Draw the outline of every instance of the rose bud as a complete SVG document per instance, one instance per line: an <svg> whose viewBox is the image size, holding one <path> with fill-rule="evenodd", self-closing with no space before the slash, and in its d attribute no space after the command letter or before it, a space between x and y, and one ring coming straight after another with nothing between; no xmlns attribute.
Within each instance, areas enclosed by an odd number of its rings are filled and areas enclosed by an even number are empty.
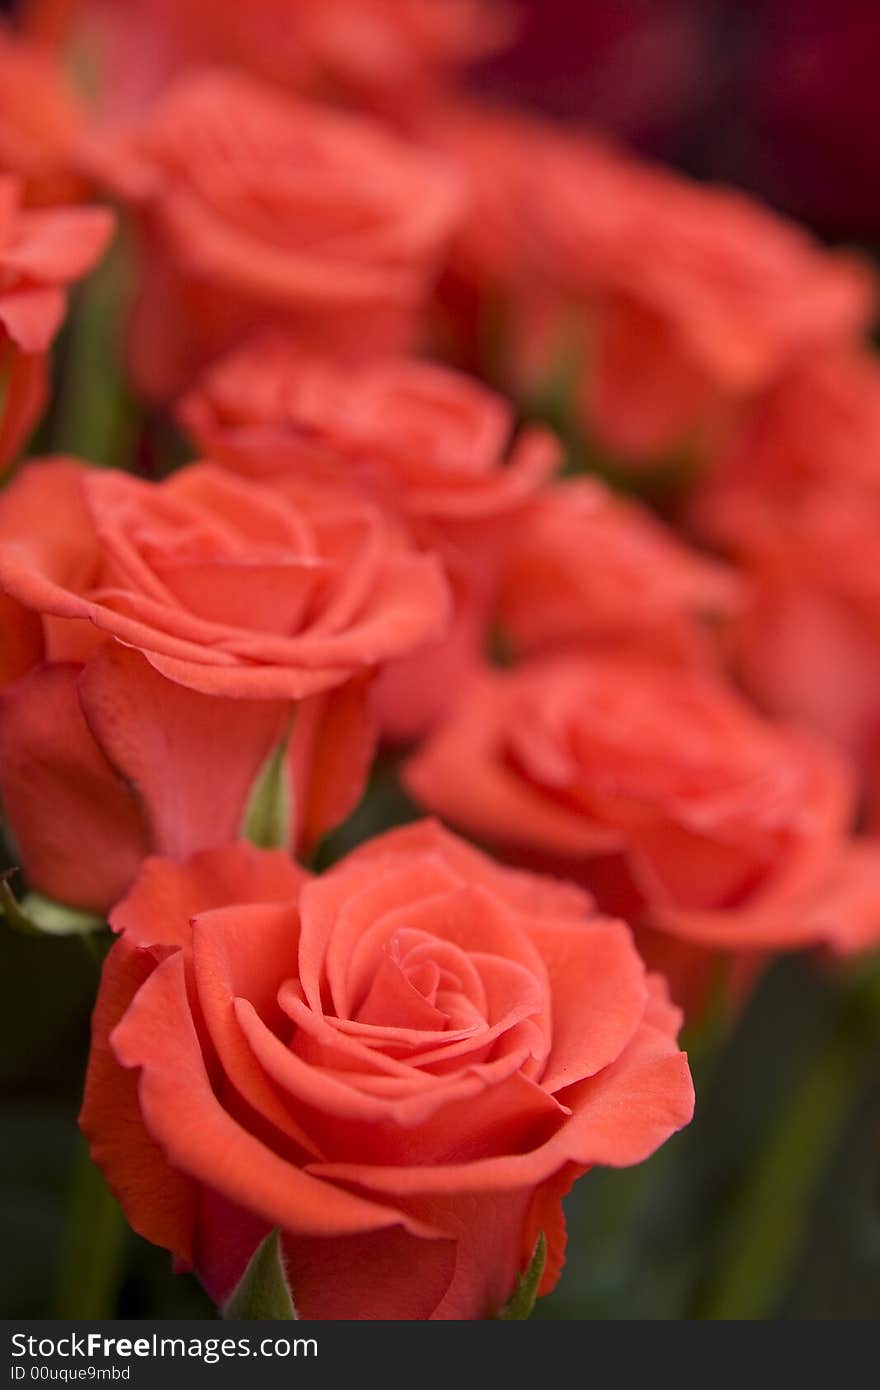
<svg viewBox="0 0 880 1390"><path fill-rule="evenodd" d="M82 1124L93 1155L138 1233L173 1252L177 1270L194 1269L212 1299L224 1304L261 1240L279 1230L287 1276L300 1317L321 1319L484 1319L498 1314L543 1231L549 1250L539 1292L551 1290L563 1262L565 1231L560 1201L576 1177L595 1164L622 1166L640 1162L690 1119L694 1099L687 1064L674 1039L680 1020L657 976L647 975L624 924L594 916L588 899L572 886L506 870L432 823L423 821L368 841L321 878L311 879L283 856L237 845L178 864L151 858L111 921L120 938L106 959L94 1020Z"/></svg>
<svg viewBox="0 0 880 1390"><path fill-rule="evenodd" d="M532 427L517 433L513 407L480 383L441 365L406 359L386 359L359 366L342 366L304 354L289 338L263 335L208 371L181 403L180 418L201 449L231 469L276 483L301 476L354 487L401 515L420 546L442 558L455 600L451 629L440 644L384 667L376 692L381 725L393 739L421 735L441 715L483 654L499 570L516 521L529 499L558 466L561 450L550 432Z"/></svg>
<svg viewBox="0 0 880 1390"><path fill-rule="evenodd" d="M0 470L5 469L16 456L43 411L47 392L48 352L66 311L66 287L86 275L100 258L112 235L114 223L111 212L96 208L27 209L21 206L22 187L18 179L0 175L0 372L4 391L0 416Z"/></svg>
<svg viewBox="0 0 880 1390"><path fill-rule="evenodd" d="M362 789L372 748L373 724L365 699L365 683L379 665L437 637L447 619L448 593L439 563L415 550L376 505L339 488L274 490L206 463L187 466L159 485L64 459L29 463L0 499L0 588L8 597L12 650L22 652L38 640L44 660L5 689L0 724L0 795L31 886L59 901L103 911L124 892L140 859L151 849L176 857L237 838L258 773L273 749L285 740L290 844L305 852L352 808Z"/></svg>
<svg viewBox="0 0 880 1390"><path fill-rule="evenodd" d="M808 907L838 866L854 810L853 790L844 765L807 736L764 722L734 691L706 672L626 659L574 657L539 662L504 674L489 674L461 698L456 713L408 763L404 783L419 802L512 859L569 876L593 892L602 910L622 914L636 927L639 946L649 963L663 966L675 998L694 1014L705 1006L713 976L732 959L737 977L747 974L756 955L809 944L818 938Z"/></svg>
<svg viewBox="0 0 880 1390"><path fill-rule="evenodd" d="M417 335L423 303L462 205L462 186L449 169L371 121L289 98L267 85L230 72L208 70L179 80L141 122L125 133L95 137L87 162L96 175L130 207L141 236L142 279L130 331L131 368L139 390L162 399L186 386L200 367L234 346L255 328L286 327L310 348L362 359L408 347Z"/></svg>

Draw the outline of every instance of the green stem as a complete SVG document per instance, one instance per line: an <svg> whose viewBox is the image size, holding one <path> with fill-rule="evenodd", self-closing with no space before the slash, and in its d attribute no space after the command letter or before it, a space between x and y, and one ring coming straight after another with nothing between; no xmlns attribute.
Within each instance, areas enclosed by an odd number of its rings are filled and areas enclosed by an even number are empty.
<svg viewBox="0 0 880 1390"><path fill-rule="evenodd" d="M127 260L125 247L119 238L83 287L76 293L67 328L67 342L63 365L63 377L56 409L53 444L57 451L73 454L104 466L125 466L139 427L136 408L126 386L120 365L120 309L126 300Z"/></svg>
<svg viewBox="0 0 880 1390"><path fill-rule="evenodd" d="M866 1031L876 1035L876 1014L858 1006L867 1002L855 992L843 994L836 1028L792 1094L732 1212L729 1229L732 1233L729 1259L701 1303L697 1316L708 1320L759 1320L774 1316L794 1269L820 1184L840 1139L840 1134L864 1084L874 1048L866 1045Z"/></svg>
<svg viewBox="0 0 880 1390"><path fill-rule="evenodd" d="M102 1175L92 1162L84 1140L77 1136L66 1228L61 1249L54 1312L56 1318L94 1320L115 1317L118 1290L123 1269L125 1225L121 1209L107 1187Z"/></svg>

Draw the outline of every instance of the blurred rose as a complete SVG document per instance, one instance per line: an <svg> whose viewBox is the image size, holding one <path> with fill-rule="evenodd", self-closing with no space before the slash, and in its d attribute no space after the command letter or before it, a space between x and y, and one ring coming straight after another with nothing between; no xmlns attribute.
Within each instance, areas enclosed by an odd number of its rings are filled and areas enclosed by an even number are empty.
<svg viewBox="0 0 880 1390"><path fill-rule="evenodd" d="M707 619L739 611L744 601L745 587L735 571L691 549L640 504L613 493L595 478L561 482L542 491L530 504L518 528L505 569L498 604L498 618L505 638L518 656L574 647L638 652L678 662L712 663L716 655Z"/></svg>
<svg viewBox="0 0 880 1390"><path fill-rule="evenodd" d="M693 1094L687 1064L674 1039L680 1020L657 977L646 976L625 925L592 916L589 900L572 887L505 870L433 824L422 822L369 841L323 876L312 880L285 859L238 845L181 864L149 860L131 894L112 914L120 938L104 965L81 1123L95 1157L137 1232L174 1252L177 1268L194 1269L215 1301L226 1301L261 1238L278 1227L295 1304L304 1319L491 1319L505 1302L543 1230L549 1253L540 1293L552 1289L564 1258L565 1227L560 1201L576 1177L593 1164L625 1166L642 1160L692 1116Z"/></svg>
<svg viewBox="0 0 880 1390"><path fill-rule="evenodd" d="M745 610L732 632L735 658L751 690L768 709L807 723L842 748L872 779L880 770L880 583L872 560L880 524L880 366L868 354L852 353L815 360L787 378L756 407L719 457L693 500L692 517L701 533L730 551L751 576L753 601Z"/></svg>
<svg viewBox="0 0 880 1390"><path fill-rule="evenodd" d="M610 147L584 141L561 143L542 170L542 198L534 203L536 251L558 303L536 302L537 325L557 354L571 342L586 355L578 404L587 427L606 448L635 462L648 461L705 435L730 406L748 400L818 349L844 344L867 328L875 308L875 285L866 261L822 250L803 232L739 193L696 184L661 168L638 163Z"/></svg>
<svg viewBox="0 0 880 1390"><path fill-rule="evenodd" d="M805 737L764 722L731 690L708 674L622 659L567 658L487 676L461 699L456 714L407 765L405 783L419 801L469 833L521 860L573 876L596 895L603 910L620 913L638 927L642 953L662 961L674 994L695 1010L706 1001L692 994L693 979L705 980L706 952L733 957L797 946L817 938L807 910L838 864L854 809L852 789L844 769L830 753Z"/></svg>
<svg viewBox="0 0 880 1390"><path fill-rule="evenodd" d="M24 209L21 205L22 188L18 179L0 175L0 371L3 383L2 414L0 418L0 470L4 469L16 456L42 412L47 392L48 352L66 311L66 287L92 269L108 244L114 227L113 215L107 210L80 208Z"/></svg>
<svg viewBox="0 0 880 1390"><path fill-rule="evenodd" d="M439 644L384 667L375 689L382 726L390 736L403 739L424 732L444 711L482 655L500 566L514 519L558 463L560 449L548 431L530 428L517 434L512 406L480 383L443 366L405 359L378 360L362 367L342 367L305 355L290 339L260 338L210 371L182 403L180 418L206 453L238 471L275 482L302 476L359 489L402 517L421 548L442 558L455 598L451 630Z"/></svg>
<svg viewBox="0 0 880 1390"><path fill-rule="evenodd" d="M448 169L371 122L299 102L247 78L219 71L196 74L173 88L145 121L127 134L95 140L90 158L97 175L119 194L136 215L142 235L143 279L131 329L130 362L137 385L149 396L164 397L186 385L199 367L234 346L254 328L285 325L307 346L361 358L407 346L418 333L423 302L462 205L460 184Z"/></svg>
<svg viewBox="0 0 880 1390"><path fill-rule="evenodd" d="M32 0L26 9L31 29L43 37L78 45L89 53L98 70L101 107L107 116L133 115L148 106L174 76L194 67L214 63L235 67L309 95L404 112L421 103L459 67L507 42L514 32L513 13L504 0L251 0L248 5L212 0L90 0Z"/></svg>
<svg viewBox="0 0 880 1390"><path fill-rule="evenodd" d="M286 764L292 807L291 842L305 849L348 812L361 792L371 753L371 724L364 701L364 682L378 665L432 639L446 621L448 592L435 559L415 553L375 506L339 489L273 491L207 464L185 467L161 485L60 460L29 464L0 500L0 587L13 603L9 616L14 652L34 641L33 629L21 627L23 609L39 615L44 664L18 677L4 694L0 782L6 813L30 880L50 897L105 908L126 885L146 846L177 856L236 838L256 774L293 719Z"/></svg>
<svg viewBox="0 0 880 1390"><path fill-rule="evenodd" d="M65 76L59 61L47 50L16 37L0 21L0 170L15 174L22 179L24 200L31 205L47 205L76 201L83 191L83 182L74 169L74 144L85 123L84 108Z"/></svg>

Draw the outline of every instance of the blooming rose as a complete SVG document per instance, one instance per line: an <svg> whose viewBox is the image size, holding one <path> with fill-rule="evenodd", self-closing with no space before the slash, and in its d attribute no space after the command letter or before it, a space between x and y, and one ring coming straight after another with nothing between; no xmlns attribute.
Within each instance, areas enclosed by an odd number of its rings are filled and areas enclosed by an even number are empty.
<svg viewBox="0 0 880 1390"><path fill-rule="evenodd" d="M116 0L61 0L66 13L59 14L57 0L30 0L30 24L43 38L77 40L92 56L97 67L101 108L111 117L147 107L169 80L181 71L207 62L227 64L323 99L335 99L403 112L427 98L457 67L497 47L513 32L512 15L501 0L326 0L253 0L247 6L215 0L129 0L121 7Z"/></svg>
<svg viewBox="0 0 880 1390"><path fill-rule="evenodd" d="M111 212L94 208L23 209L21 205L21 183L15 178L0 175L0 373L3 379L3 398L0 410L0 470L14 459L43 410L47 385L47 355L66 309L65 287L84 276L93 267L109 241L114 226Z"/></svg>
<svg viewBox="0 0 880 1390"><path fill-rule="evenodd" d="M647 461L710 432L727 410L761 392L791 366L819 350L843 344L868 327L875 308L874 282L866 264L853 256L823 251L803 232L739 193L694 184L674 173L637 162L620 152L586 138L557 142L541 167L541 196L531 200L535 254L542 263L548 289L534 298L534 323L525 336L528 373L545 375L560 352L579 348L587 360L579 390L579 408L587 426L605 447L634 462Z"/></svg>
<svg viewBox="0 0 880 1390"><path fill-rule="evenodd" d="M853 811L852 789L844 768L830 752L801 735L763 722L734 692L707 673L619 658L561 658L491 676L464 695L453 718L409 761L405 784L421 803L518 859L571 875L594 893L603 909L620 913L638 927L640 949L669 972L674 994L693 1007L701 1003L710 953L738 955L792 947L817 938L806 909L837 866Z"/></svg>
<svg viewBox="0 0 880 1390"><path fill-rule="evenodd" d="M359 848L321 878L311 879L282 856L236 845L177 865L153 858L111 920L121 935L104 965L81 1123L93 1153L136 1231L173 1251L178 1270L194 1268L213 1299L225 1301L261 1238L278 1227L295 1302L303 1318L490 1318L504 1302L542 1229L550 1249L541 1292L551 1289L563 1259L564 1225L560 1200L576 1176L594 1164L627 1165L640 1161L690 1118L693 1098L686 1061L674 1042L679 1019L657 977L646 976L625 925L592 916L589 900L572 887L504 869L428 821L391 832Z"/></svg>
<svg viewBox="0 0 880 1390"><path fill-rule="evenodd" d="M0 170L16 174L22 179L26 201L31 204L54 204L75 201L82 191L82 181L74 171L73 144L85 121L85 113L76 93L66 80L61 64L40 46L14 36L0 23Z"/></svg>
<svg viewBox="0 0 880 1390"><path fill-rule="evenodd" d="M462 202L459 183L449 170L370 121L295 100L246 77L214 70L180 80L141 123L126 134L94 140L90 159L96 173L136 211L143 238L144 276L132 326L131 357L136 382L148 394L163 397L185 385L198 367L235 345L253 328L284 325L308 345L362 358L409 344L418 326L419 311Z"/></svg>
<svg viewBox="0 0 880 1390"><path fill-rule="evenodd" d="M818 359L787 377L755 407L716 459L693 499L692 520L703 535L730 551L750 575L752 600L735 622L730 636L737 670L757 699L771 711L806 723L841 747L868 778L875 798L880 770L880 588L872 561L880 519L880 369L869 354L852 352Z"/></svg>
<svg viewBox="0 0 880 1390"><path fill-rule="evenodd" d="M393 737L408 737L424 731L445 708L480 655L488 626L497 575L513 519L557 465L560 448L548 431L527 428L516 437L513 407L483 385L445 367L407 359L388 359L347 368L305 355L290 339L274 336L257 339L208 372L181 404L181 419L204 451L235 470L277 482L299 475L353 486L401 514L421 547L441 555L456 599L451 630L439 645L387 666L379 677L377 693L382 724Z"/></svg>
<svg viewBox="0 0 880 1390"><path fill-rule="evenodd" d="M206 464L189 465L159 485L64 459L29 463L0 500L0 586L11 606L9 645L21 658L4 697L0 729L0 786L8 819L33 886L63 901L104 909L123 892L138 861L150 847L178 856L236 838L256 774L276 743L289 732L287 771L293 803L291 842L305 849L346 814L361 791L371 748L371 724L363 697L366 679L380 663L433 638L445 620L448 594L436 559L415 553L375 506L341 491L300 489L281 493ZM38 642L46 664L21 675ZM37 632L25 619L37 615Z"/></svg>
<svg viewBox="0 0 880 1390"><path fill-rule="evenodd" d="M570 647L626 649L678 661L712 661L714 653L705 619L738 611L743 602L743 587L736 573L690 549L639 503L614 494L596 479L580 479L551 485L536 496L525 513L506 564L498 602L498 618L506 640L519 655Z"/></svg>

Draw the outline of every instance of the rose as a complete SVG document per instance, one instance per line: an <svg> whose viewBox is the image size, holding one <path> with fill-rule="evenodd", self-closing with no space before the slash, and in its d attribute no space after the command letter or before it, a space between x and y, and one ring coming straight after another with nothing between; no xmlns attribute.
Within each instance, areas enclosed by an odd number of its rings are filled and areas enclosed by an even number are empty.
<svg viewBox="0 0 880 1390"><path fill-rule="evenodd" d="M691 501L691 522L705 537L732 553L751 578L751 601L732 625L730 639L737 671L755 697L770 711L804 722L842 749L865 779L876 802L880 751L880 595L873 560L880 514L880 369L868 352L850 352L817 358L789 375L752 410L715 459Z"/></svg>
<svg viewBox="0 0 880 1390"><path fill-rule="evenodd" d="M212 1298L224 1301L266 1231L280 1227L293 1297L305 1318L484 1318L500 1309L542 1229L550 1247L542 1291L553 1287L565 1243L560 1199L576 1175L597 1162L618 1166L640 1161L691 1117L692 1090L685 1059L673 1042L678 1019L656 977L646 976L624 925L592 917L588 900L570 886L502 869L437 826L421 822L366 843L322 878L310 879L283 857L234 846L179 866L151 859L129 897L112 914L120 938L105 962L81 1123L93 1153L136 1230L174 1252L178 1268L195 1268Z"/></svg>
<svg viewBox="0 0 880 1390"><path fill-rule="evenodd" d="M604 446L634 462L651 462L668 451L710 436L725 412L758 394L794 364L818 350L842 345L866 329L874 310L875 286L866 262L820 249L806 234L740 194L691 183L676 174L640 163L613 149L585 140L558 142L541 167L541 197L531 199L535 258L541 263L547 286L534 297L534 325L523 330L527 375L548 373L548 353L579 345L589 358L580 383L578 405L582 418Z"/></svg>
<svg viewBox="0 0 880 1390"><path fill-rule="evenodd" d="M545 488L531 501L521 521L505 565L498 601L498 620L508 644L519 654L526 655L574 647L607 648L617 653L624 650L679 662L712 663L716 658L705 619L737 612L743 604L745 586L734 571L690 548L638 503L613 494L595 479L580 479Z"/></svg>
<svg viewBox="0 0 880 1390"><path fill-rule="evenodd" d="M82 180L75 173L73 152L76 137L85 125L85 113L76 93L67 82L60 61L56 61L40 46L15 37L0 24L0 168L22 178L29 204L55 204L75 201L83 192Z"/></svg>
<svg viewBox="0 0 880 1390"><path fill-rule="evenodd" d="M136 381L147 394L165 396L185 386L199 366L230 348L256 327L284 325L308 345L362 358L409 344L416 331L423 300L462 203L459 182L446 167L369 121L297 101L255 81L225 72L205 72L179 81L131 133L95 141L91 161L97 175L125 199L137 215L143 238L144 277L132 327L131 356Z"/></svg>
<svg viewBox="0 0 880 1390"><path fill-rule="evenodd" d="M172 77L199 64L223 63L321 98L408 112L414 104L424 103L456 68L501 44L512 31L512 16L499 0L367 0L252 0L248 7L216 0L129 0L123 10L112 0L67 0L64 15L51 14L51 1L29 16L31 28L42 38L86 46L97 68L101 110L112 117L146 108Z"/></svg>
<svg viewBox="0 0 880 1390"><path fill-rule="evenodd" d="M108 243L113 229L112 213L102 209L64 208L26 210L21 207L21 184L13 177L0 176L0 370L5 378L0 429L0 469L5 468L16 455L42 411L46 394L47 354L66 310L65 287L83 276L93 267Z"/></svg>
<svg viewBox="0 0 880 1390"><path fill-rule="evenodd" d="M556 467L561 449L547 430L525 429L516 436L513 408L476 380L437 364L390 358L354 368L307 356L288 338L271 335L254 340L205 374L181 404L181 419L202 449L231 468L280 483L297 476L353 485L402 514L421 547L442 556L455 599L452 627L441 643L385 668L379 677L377 695L381 724L390 735L401 739L423 732L436 720L477 662L485 641L498 572L515 517Z"/></svg>
<svg viewBox="0 0 880 1390"><path fill-rule="evenodd" d="M404 358L382 359L359 365L341 365L301 351L294 338L263 334L207 371L180 405L180 420L207 455L247 475L269 477L299 474L355 483L401 510L412 521L447 523L482 521L512 511L543 483L558 463L561 449L546 429L524 429L515 440L514 407L479 381L439 364Z"/></svg>
<svg viewBox="0 0 880 1390"><path fill-rule="evenodd" d="M2 697L0 784L7 816L33 886L60 900L103 910L116 900L149 847L178 856L237 837L256 775L275 744L288 734L286 773L292 798L291 842L304 850L351 808L366 775L372 740L364 683L380 663L420 645L442 631L448 600L438 561L416 553L376 505L341 491L290 488L283 494L206 464L186 466L161 485L65 460L30 462L0 499L0 586L10 605L11 674L19 676ZM47 665L26 670L40 650Z"/></svg>
<svg viewBox="0 0 880 1390"><path fill-rule="evenodd" d="M31 462L0 500L0 588L21 604L45 615L47 656L54 660L81 659L103 638L114 637L142 651L156 671L193 690L236 698L297 699L332 687L436 635L446 619L446 588L436 560L415 553L378 507L346 491L290 486L285 494L206 463L187 465L160 484L62 459Z"/></svg>
<svg viewBox="0 0 880 1390"><path fill-rule="evenodd" d="M765 722L718 679L706 673L625 659L571 657L489 676L462 697L455 715L408 764L404 782L418 801L488 843L500 846L515 860L552 867L575 878L596 895L602 909L619 912L639 928L640 950L670 973L674 995L696 1010L705 1002L706 966L729 956L791 948L817 939L809 905L837 868L855 806L846 770L831 753L802 735Z"/></svg>

